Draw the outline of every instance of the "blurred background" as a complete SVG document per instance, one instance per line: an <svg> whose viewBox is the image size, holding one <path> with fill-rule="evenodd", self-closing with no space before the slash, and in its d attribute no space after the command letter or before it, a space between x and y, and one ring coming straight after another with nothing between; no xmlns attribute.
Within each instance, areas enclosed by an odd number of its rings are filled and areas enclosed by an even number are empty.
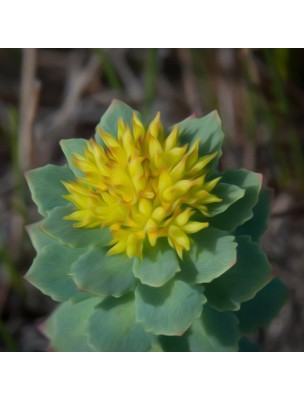
<svg viewBox="0 0 304 400"><path fill-rule="evenodd" d="M24 171L49 163L59 164L64 162L59 146L59 139L74 137L91 137L101 116L114 98L120 99L141 112L146 119L153 118L157 111L161 111L163 123L168 126L194 113L202 117L217 108L226 136L221 168L246 168L264 174L263 184L273 189L272 212L268 230L262 239L262 245L272 264L276 274L284 280L290 290L290 300L267 329L261 330L252 339L265 351L304 351L304 108L304 50L300 49L24 49L0 49L0 305L0 351L47 351L49 342L39 333L39 326L57 304L28 284L23 278L35 255L24 226L39 219L36 208L31 199L24 178Z"/></svg>

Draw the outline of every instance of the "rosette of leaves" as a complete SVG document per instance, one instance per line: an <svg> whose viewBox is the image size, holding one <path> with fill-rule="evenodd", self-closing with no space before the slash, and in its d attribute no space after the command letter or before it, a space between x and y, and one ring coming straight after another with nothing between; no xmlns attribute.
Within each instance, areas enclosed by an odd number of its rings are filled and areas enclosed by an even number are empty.
<svg viewBox="0 0 304 400"><path fill-rule="evenodd" d="M61 166L49 165L27 172L27 180L34 200L43 219L27 227L37 255L26 276L27 280L60 304L44 325L44 332L49 337L52 349L59 351L237 351L241 337L267 324L277 314L287 297L287 290L280 280L274 279L271 267L259 244L259 240L266 227L269 210L269 192L261 187L261 175L243 169L220 171L218 165L224 136L218 114L214 112L202 118L189 118L168 129L163 128L159 113L150 124L145 124L140 114L121 102L114 101L101 119L91 140L77 139L62 140L60 144L68 163Z"/></svg>

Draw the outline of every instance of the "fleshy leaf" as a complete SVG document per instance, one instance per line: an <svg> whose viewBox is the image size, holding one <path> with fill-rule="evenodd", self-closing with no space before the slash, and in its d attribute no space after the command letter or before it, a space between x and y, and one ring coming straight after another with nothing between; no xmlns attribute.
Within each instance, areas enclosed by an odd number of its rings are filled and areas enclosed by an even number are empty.
<svg viewBox="0 0 304 400"><path fill-rule="evenodd" d="M135 308L133 296L128 295L117 299L110 297L103 301L96 309L90 319L88 331L89 335L89 342L95 351L122 352L141 352L149 350L154 338L152 334L145 332L143 325L135 321Z"/></svg>
<svg viewBox="0 0 304 400"><path fill-rule="evenodd" d="M239 352L259 352L262 350L258 346L247 338L246 337L242 337L239 342Z"/></svg>
<svg viewBox="0 0 304 400"><path fill-rule="evenodd" d="M270 215L271 210L270 209L270 190L262 188L259 197L258 202L253 209L253 213L254 213L253 217L244 224L238 227L236 231L236 235L250 235L253 241L258 241L266 229Z"/></svg>
<svg viewBox="0 0 304 400"><path fill-rule="evenodd" d="M149 286L158 287L162 286L168 282L180 269L179 262L176 255L175 251L167 246L167 248L152 248L151 251L145 253L142 261L137 258L133 266L133 272L136 277L144 284Z"/></svg>
<svg viewBox="0 0 304 400"><path fill-rule="evenodd" d="M251 241L248 236L243 236L238 238L237 258L237 263L227 272L207 285L205 293L211 306L220 311L230 310L234 311L240 309L240 303L244 302L253 298L257 292L263 288L270 280L272 276L269 262L257 243Z"/></svg>
<svg viewBox="0 0 304 400"><path fill-rule="evenodd" d="M206 228L194 236L195 241L190 251L185 254L182 264L182 275L185 280L197 283L207 283L220 276L224 273L236 263L237 255L236 248L238 244L234 241L235 237L224 232L213 228Z"/></svg>
<svg viewBox="0 0 304 400"><path fill-rule="evenodd" d="M51 211L46 219L41 222L41 229L58 241L71 247L94 247L107 245L111 239L110 233L107 228L94 228L86 229L73 227L74 222L70 220L65 220L64 217L70 214L75 210L72 204L64 207L58 207Z"/></svg>
<svg viewBox="0 0 304 400"><path fill-rule="evenodd" d="M43 330L46 336L50 338L51 346L52 349L60 352L90 352L94 350L88 345L87 326L90 315L93 313L95 306L102 300L99 298L93 297L77 304L73 304L70 302L66 302L58 307L47 321L46 325Z"/></svg>
<svg viewBox="0 0 304 400"><path fill-rule="evenodd" d="M180 280L172 280L164 286L159 288L155 288L139 284L135 291L136 315L136 319L144 324L146 331L151 332L157 335L181 335L187 330L194 320L199 317L202 311L203 305L206 301L203 291L203 287L198 285L191 286Z"/></svg>
<svg viewBox="0 0 304 400"><path fill-rule="evenodd" d="M215 187L211 193L218 197L223 201L216 203L212 203L208 205L208 216L212 217L218 214L222 213L227 210L227 208L240 199L245 195L245 190L235 185L223 183L219 182Z"/></svg>
<svg viewBox="0 0 304 400"><path fill-rule="evenodd" d="M244 169L238 170L228 170L223 173L221 183L234 184L246 190L244 196L230 206L225 212L215 216L210 219L210 224L215 227L226 231L233 232L238 226L243 224L251 218L253 217L253 208L257 202L261 186L262 179L261 175Z"/></svg>
<svg viewBox="0 0 304 400"><path fill-rule="evenodd" d="M62 196L67 193L66 188L62 185L61 180L69 180L73 179L73 174L67 165L59 166L48 164L48 165L32 170L28 171L25 175L34 201L38 207L39 213L43 216L47 216L48 212L58 206L66 205L67 201Z"/></svg>
<svg viewBox="0 0 304 400"><path fill-rule="evenodd" d="M289 296L289 291L283 282L279 279L274 279L269 283L251 300L242 304L240 309L236 314L240 322L240 326L242 333L248 334L254 332L259 328L267 326L273 318L277 316L280 310L287 301Z"/></svg>
<svg viewBox="0 0 304 400"><path fill-rule="evenodd" d="M189 351L196 352L233 351L237 351L239 338L238 320L232 312L219 312L205 305L201 318L195 320L188 333Z"/></svg>
<svg viewBox="0 0 304 400"><path fill-rule="evenodd" d="M28 233L34 248L38 253L42 248L43 248L48 245L56 243L57 241L47 234L41 229L41 222L37 222L30 225L26 226L26 229Z"/></svg>
<svg viewBox="0 0 304 400"><path fill-rule="evenodd" d="M186 333L181 336L159 336L161 345L164 351L167 352L188 352L190 351L189 347L188 334L188 330Z"/></svg>
<svg viewBox="0 0 304 400"><path fill-rule="evenodd" d="M208 165L216 165L218 160L221 155L221 149L223 141L224 135L221 126L221 122L217 112L214 111L202 118L188 118L178 124L177 125L181 131L181 140L185 143L189 143L196 139L200 139L200 153L204 155L213 153L217 151L218 152L217 157Z"/></svg>
<svg viewBox="0 0 304 400"><path fill-rule="evenodd" d="M160 343L158 343L160 342L156 340L153 342L152 343L151 347L149 351L152 352L163 352L163 349Z"/></svg>
<svg viewBox="0 0 304 400"><path fill-rule="evenodd" d="M142 118L139 113L124 103L118 100L113 100L111 104L107 110L103 115L101 119L96 128L95 139L98 144L103 145L103 142L98 131L101 130L114 136L117 136L118 124L119 119L122 118L125 124L129 124L130 127L132 127L132 120L133 112L136 112L140 119Z"/></svg>
<svg viewBox="0 0 304 400"><path fill-rule="evenodd" d="M238 321L235 315L231 312L219 312L211 308L206 304L204 307L201 317L195 320L190 328L184 335L179 337L175 336L161 336L160 341L164 351L175 352L217 352L237 351L238 347L239 336Z"/></svg>
<svg viewBox="0 0 304 400"><path fill-rule="evenodd" d="M61 302L65 301L77 293L77 289L70 275L70 271L71 265L82 253L81 249L73 249L59 245L57 242L43 247L34 260L32 265L25 276L28 281L35 286L45 294L50 296L53 300Z"/></svg>
<svg viewBox="0 0 304 400"><path fill-rule="evenodd" d="M91 298L94 297L99 297L101 301L101 296L94 296L94 295L87 292L83 292L79 291L77 293L70 298L71 303L75 304Z"/></svg>
<svg viewBox="0 0 304 400"><path fill-rule="evenodd" d="M106 249L102 248L90 249L78 259L72 266L72 275L75 282L79 289L96 295L107 296L109 295L118 297L134 288L135 284L135 280L132 271L132 267L134 260L121 255L117 256L108 256L106 253Z"/></svg>
<svg viewBox="0 0 304 400"><path fill-rule="evenodd" d="M75 153L82 155L84 154L84 149L86 148L87 144L87 140L83 139L64 139L60 141L60 145L63 152L64 153L68 163L70 169L74 174L77 177L81 177L82 173L76 167L73 163L73 157Z"/></svg>

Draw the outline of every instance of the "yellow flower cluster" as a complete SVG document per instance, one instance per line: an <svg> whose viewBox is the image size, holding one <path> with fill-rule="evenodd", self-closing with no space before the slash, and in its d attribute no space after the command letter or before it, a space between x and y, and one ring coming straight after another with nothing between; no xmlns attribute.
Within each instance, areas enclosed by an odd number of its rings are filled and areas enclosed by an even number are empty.
<svg viewBox="0 0 304 400"><path fill-rule="evenodd" d="M83 175L72 182L62 182L69 193L63 197L75 205L76 211L64 218L75 221L74 227L81 228L108 227L112 235L111 246L108 255L124 253L129 257L142 257L144 241L148 239L151 246L155 246L158 239L164 236L182 259L183 250L190 250L189 235L207 227L209 223L192 220L195 215L208 216L208 204L222 201L211 192L220 178L206 181L206 165L216 157L216 153L199 157L199 140L195 141L189 149L187 145L180 145L178 128L174 127L170 134L166 135L158 114L146 130L137 115L133 113L132 128L119 119L117 139L105 132L99 131L105 147L100 146L92 139L88 142L83 155L74 154L73 163Z"/></svg>

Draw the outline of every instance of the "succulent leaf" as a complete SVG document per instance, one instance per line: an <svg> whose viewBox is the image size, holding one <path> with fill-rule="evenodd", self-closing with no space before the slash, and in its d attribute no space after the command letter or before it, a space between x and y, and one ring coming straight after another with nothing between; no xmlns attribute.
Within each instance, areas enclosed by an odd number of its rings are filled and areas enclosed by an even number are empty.
<svg viewBox="0 0 304 400"><path fill-rule="evenodd" d="M181 140L185 143L189 143L197 139L200 139L200 154L209 154L214 152L218 152L217 156L210 164L216 167L218 159L221 155L221 149L224 137L224 135L221 126L221 122L217 112L215 110L209 114L201 118L188 118L177 124L177 127L181 130L182 134Z"/></svg>
<svg viewBox="0 0 304 400"><path fill-rule="evenodd" d="M68 206L57 207L52 210L47 217L41 224L41 228L42 230L60 243L73 247L91 247L104 246L108 244L111 238L109 231L105 228L94 228L83 230L75 229L73 226L73 221L64 219L73 209L72 205L66 205Z"/></svg>
<svg viewBox="0 0 304 400"><path fill-rule="evenodd" d="M34 260L32 265L25 276L26 279L32 284L38 288L45 294L49 295L53 300L61 302L69 299L77 293L77 288L70 275L71 273L71 264L80 257L82 250L80 249L73 249L59 245L57 242L43 247Z"/></svg>
<svg viewBox="0 0 304 400"><path fill-rule="evenodd" d="M132 271L133 260L121 255L108 257L105 248L90 248L74 262L71 270L73 279L79 290L102 296L111 296L118 297L135 288L135 280Z"/></svg>
<svg viewBox="0 0 304 400"><path fill-rule="evenodd" d="M25 175L34 201L38 207L39 213L43 216L47 216L48 214L54 207L66 205L67 203L62 196L66 192L62 183L61 180L68 180L73 179L73 175L68 165L60 166L49 164L48 165L29 171Z"/></svg>
<svg viewBox="0 0 304 400"><path fill-rule="evenodd" d="M259 198L257 203L253 209L253 217L242 225L238 227L236 231L236 235L250 235L253 241L258 241L265 231L267 227L269 217L271 212L270 207L270 190L264 188L260 190Z"/></svg>
<svg viewBox="0 0 304 400"><path fill-rule="evenodd" d="M26 226L26 230L32 242L34 249L38 252L44 248L45 246L56 243L57 241L49 235L44 232L41 228L41 222L37 222Z"/></svg>
<svg viewBox="0 0 304 400"><path fill-rule="evenodd" d="M109 297L105 300L96 308L89 321L88 333L89 337L89 344L93 347L95 351L125 352L139 352L148 351L152 344L154 338L152 334L145 332L143 325L135 320L135 308L133 295L128 295L117 299Z"/></svg>
<svg viewBox="0 0 304 400"><path fill-rule="evenodd" d="M159 336L159 340L161 345L164 352L189 352L190 350L188 338L188 334L189 330L181 336L164 336L166 335Z"/></svg>
<svg viewBox="0 0 304 400"><path fill-rule="evenodd" d="M135 290L136 315L136 319L144 324L146 331L151 332L157 335L181 335L190 327L194 320L199 317L202 311L203 304L207 301L203 293L203 287L198 285L190 285L180 280L173 279L163 287L157 288L139 284Z"/></svg>
<svg viewBox="0 0 304 400"><path fill-rule="evenodd" d="M262 178L261 175L244 169L238 170L227 170L222 173L222 178L221 183L224 183L236 185L245 190L244 196L242 197L228 208L224 213L214 216L210 221L214 227L231 232L233 232L238 226L243 224L253 217L253 208L257 203L261 185Z"/></svg>
<svg viewBox="0 0 304 400"><path fill-rule="evenodd" d="M231 184L224 183L220 182L214 187L213 194L223 200L219 203L214 203L209 205L208 210L208 216L213 217L224 212L234 203L241 199L245 194L245 189L241 188L238 186ZM211 225L213 220L210 218Z"/></svg>
<svg viewBox="0 0 304 400"><path fill-rule="evenodd" d="M241 337L240 341L239 342L239 347L238 351L241 352L260 352L261 350L262 349L246 337Z"/></svg>
<svg viewBox="0 0 304 400"><path fill-rule="evenodd" d="M269 262L257 243L251 241L250 237L246 236L238 237L237 259L237 263L229 270L206 286L205 294L210 305L220 311L230 310L234 311L239 309L242 302L252 299L256 294L260 290L271 280L272 276L271 268Z"/></svg>
<svg viewBox="0 0 304 400"><path fill-rule="evenodd" d="M238 320L232 312L219 312L205 305L201 318L195 320L188 334L189 351L196 352L210 352L219 351L223 352L232 351L237 351L239 338Z"/></svg>
<svg viewBox="0 0 304 400"><path fill-rule="evenodd" d="M236 263L237 259L237 252L236 250L237 244L234 240L234 236L227 234L227 233L214 228L208 228L195 235L194 244L188 253L186 254L182 263L182 275L185 280L194 282L195 283L208 283L222 275Z"/></svg>
<svg viewBox="0 0 304 400"><path fill-rule="evenodd" d="M168 247L167 248L163 247L162 248L158 247L155 251L151 251L155 249L151 247L150 251L145 253L144 260L136 259L133 266L133 272L135 277L139 279L141 283L152 287L159 287L164 285L171 279L180 271L180 267L178 259L174 250Z"/></svg>
<svg viewBox="0 0 304 400"><path fill-rule="evenodd" d="M60 146L67 160L69 168L73 172L75 176L81 177L82 175L81 171L74 165L74 157L75 153L83 155L87 140L82 139L64 139L60 141Z"/></svg>
<svg viewBox="0 0 304 400"><path fill-rule="evenodd" d="M242 304L240 309L236 314L240 322L240 328L243 334L248 334L253 332L260 328L265 327L269 324L272 319L278 315L279 311L287 301L289 296L289 291L284 283L280 279L276 278L266 285L262 290L258 292L254 298Z"/></svg>
<svg viewBox="0 0 304 400"><path fill-rule="evenodd" d="M74 304L69 301L62 304L55 310L44 326L43 331L50 340L51 349L61 352L90 352L95 351L88 345L87 329L88 321L90 316L93 312L97 304L101 302L101 298L93 298Z"/></svg>
<svg viewBox="0 0 304 400"><path fill-rule="evenodd" d="M98 144L103 145L103 141L101 139L99 132L101 130L106 132L114 136L117 136L118 123L121 118L125 124L129 124L130 127L132 124L133 113L136 112L137 116L141 120L140 114L124 103L118 100L113 100L111 104L102 117L96 128L95 140Z"/></svg>

